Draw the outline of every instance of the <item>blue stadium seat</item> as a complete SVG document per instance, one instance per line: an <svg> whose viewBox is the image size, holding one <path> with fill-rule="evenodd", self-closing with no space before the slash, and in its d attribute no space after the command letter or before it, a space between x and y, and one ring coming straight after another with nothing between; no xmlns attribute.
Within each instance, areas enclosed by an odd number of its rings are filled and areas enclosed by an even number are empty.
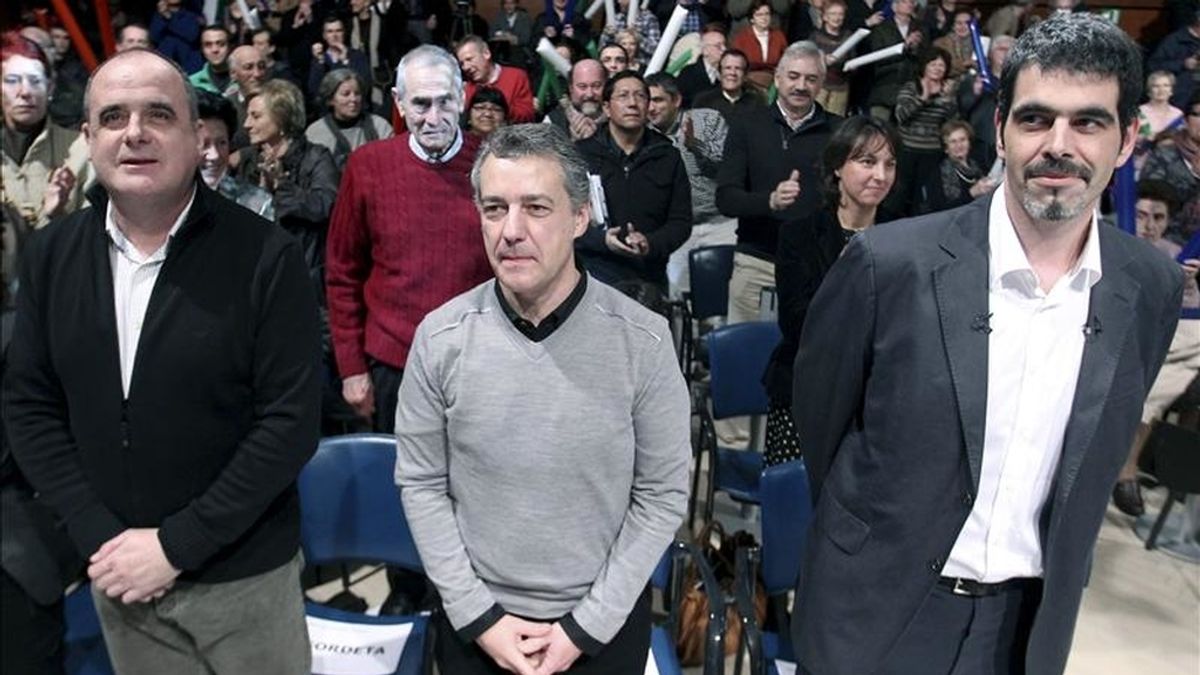
<svg viewBox="0 0 1200 675"><path fill-rule="evenodd" d="M302 511L301 530L302 545L307 564L381 563L418 572L423 571L393 478L396 452L395 438L386 435L358 434L323 439L317 451L298 477ZM423 671L429 655L429 614L407 616L372 616L338 610L307 601L306 608L314 650L314 673L322 673L321 664L342 656L373 658L390 664L398 651L394 634L410 631L393 672L397 675L415 675ZM313 632L314 626L326 626L333 621L363 642L336 643ZM393 638L371 642L380 631L391 633Z"/></svg>

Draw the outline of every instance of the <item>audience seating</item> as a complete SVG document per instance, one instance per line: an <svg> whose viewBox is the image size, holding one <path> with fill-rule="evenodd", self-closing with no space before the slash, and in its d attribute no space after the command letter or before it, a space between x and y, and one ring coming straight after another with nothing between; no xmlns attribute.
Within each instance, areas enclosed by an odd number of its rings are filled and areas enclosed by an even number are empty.
<svg viewBox="0 0 1200 675"><path fill-rule="evenodd" d="M298 477L302 508L301 539L307 565L346 563L382 563L420 573L423 569L394 482L395 438L379 434L357 434L323 439L317 451ZM428 613L408 616L371 616L334 609L309 601L306 606L314 652L314 671L318 673L321 660L335 655L376 658L381 664L396 659L395 646L399 636L409 633L394 671L397 675L418 675L431 666ZM313 628L330 630L348 640L361 640L359 648L347 642L326 642Z"/></svg>
<svg viewBox="0 0 1200 675"><path fill-rule="evenodd" d="M685 353L680 360L684 363L684 376L691 380L697 370L696 366L707 363L704 343L699 339L710 329L724 324L728 308L728 289L733 267L734 245L720 245L695 248L689 252L689 264L690 289L684 296L690 319L698 323L698 331L693 337L690 324L686 331L687 338L683 342Z"/></svg>
<svg viewBox="0 0 1200 675"><path fill-rule="evenodd" d="M1159 484L1167 489L1168 495L1145 541L1145 549L1154 551L1159 536L1175 503L1184 501L1186 496L1200 494L1200 432L1159 420L1154 426L1142 454L1142 466L1157 478Z"/></svg>
<svg viewBox="0 0 1200 675"><path fill-rule="evenodd" d="M803 460L794 460L764 469L761 478L762 542L760 549L739 549L738 554L738 575L735 590L745 638L742 643L750 654L750 670L753 675L777 675L776 659L793 663L795 659L790 637L790 619L788 595L795 587L800 574L807 534L813 511L807 472ZM756 568L761 569L761 576L775 630L768 633L756 624L752 601Z"/></svg>
<svg viewBox="0 0 1200 675"><path fill-rule="evenodd" d="M692 491L693 507L689 523L693 521L700 471L705 454L709 455L708 464L710 470L704 514L705 522L712 519L714 493L718 491L725 492L738 503L758 504L759 475L763 467L761 440L768 406L768 400L762 378L771 354L781 337L777 324L770 322L747 322L716 328L706 336L710 366L710 381L708 397L711 408L701 406L701 421ZM713 421L748 415L752 417L750 448L745 451L719 447Z"/></svg>
<svg viewBox="0 0 1200 675"><path fill-rule="evenodd" d="M64 597L64 619L65 623L64 646L64 672L68 675L113 675L114 671L109 658L91 593L90 583L82 583Z"/></svg>

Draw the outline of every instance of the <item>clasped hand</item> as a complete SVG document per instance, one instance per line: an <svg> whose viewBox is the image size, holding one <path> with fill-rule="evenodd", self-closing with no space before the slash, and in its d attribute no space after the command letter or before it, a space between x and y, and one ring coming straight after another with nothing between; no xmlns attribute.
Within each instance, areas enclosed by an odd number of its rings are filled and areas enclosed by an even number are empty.
<svg viewBox="0 0 1200 675"><path fill-rule="evenodd" d="M159 540L157 528L132 528L124 531L103 544L89 559L88 576L97 588L111 598L119 598L122 603L144 602L163 597L173 584L180 571L172 566L166 557Z"/></svg>
<svg viewBox="0 0 1200 675"><path fill-rule="evenodd" d="M506 614L478 638L477 643L501 668L519 675L548 675L565 671L581 656L581 652L567 636L560 623L547 624L528 621Z"/></svg>

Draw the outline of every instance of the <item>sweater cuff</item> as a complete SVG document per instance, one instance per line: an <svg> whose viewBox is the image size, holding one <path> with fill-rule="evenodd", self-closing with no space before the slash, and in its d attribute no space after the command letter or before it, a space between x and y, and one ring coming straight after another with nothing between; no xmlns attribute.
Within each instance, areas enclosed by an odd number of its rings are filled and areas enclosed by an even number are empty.
<svg viewBox="0 0 1200 675"><path fill-rule="evenodd" d="M128 528L106 507L98 501L90 507L83 509L66 521L67 533L78 551L86 561L104 544Z"/></svg>
<svg viewBox="0 0 1200 675"><path fill-rule="evenodd" d="M600 652L605 645L595 639L582 629L570 613L561 619L559 623L570 640L585 654L589 656L594 656Z"/></svg>
<svg viewBox="0 0 1200 675"><path fill-rule="evenodd" d="M480 616L462 628L455 631L463 642L468 644L472 643L491 627L499 621L506 613L502 606L497 603L495 603Z"/></svg>
<svg viewBox="0 0 1200 675"><path fill-rule="evenodd" d="M205 561L218 551L219 547L202 534L200 524L194 513L187 508L170 516L164 520L158 531L158 537L168 562L175 568L182 571L192 571L200 568Z"/></svg>

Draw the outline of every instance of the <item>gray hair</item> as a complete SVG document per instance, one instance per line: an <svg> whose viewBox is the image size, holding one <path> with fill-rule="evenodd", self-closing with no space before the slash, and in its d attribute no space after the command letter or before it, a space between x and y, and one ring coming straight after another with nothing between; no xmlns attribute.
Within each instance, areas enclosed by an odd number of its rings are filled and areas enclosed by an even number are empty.
<svg viewBox="0 0 1200 675"><path fill-rule="evenodd" d="M179 64L151 49L137 47L115 53L101 63L93 70L88 79L85 88L82 105L83 119L90 120L90 99L94 80L104 67L115 60L141 53L151 55L169 66L178 75L184 89L188 107L189 119L193 123L199 121L199 98L196 90L186 73Z"/></svg>
<svg viewBox="0 0 1200 675"><path fill-rule="evenodd" d="M824 81L827 69L824 54L814 41L807 40L793 42L785 50L781 56L779 62L804 58L813 60L817 65L820 76Z"/></svg>
<svg viewBox="0 0 1200 675"><path fill-rule="evenodd" d="M1007 35L1000 35L993 38L989 44L988 53L989 56L997 49L1002 46L1012 47L1016 40L1014 37Z"/></svg>
<svg viewBox="0 0 1200 675"><path fill-rule="evenodd" d="M461 106L464 96L463 78L460 66L455 57L443 49L432 45L422 45L408 52L400 61L395 70L395 95L398 101L404 101L406 90L405 76L408 68L413 67L439 67L444 69L451 82L452 94Z"/></svg>
<svg viewBox="0 0 1200 675"><path fill-rule="evenodd" d="M999 118L1003 127L1011 109L1016 81L1021 71L1036 65L1043 72L1061 72L1069 74L1116 80L1119 88L1117 111L1123 140L1127 128L1135 117L1143 86L1141 50L1126 33L1105 19L1085 12L1067 15L1054 15L1029 29L1015 42L1002 68L997 97Z"/></svg>
<svg viewBox="0 0 1200 675"><path fill-rule="evenodd" d="M568 195L573 210L577 210L589 203L589 185L587 164L565 132L556 126L548 124L519 124L498 129L490 135L478 153L470 177L476 204L481 204L481 170L484 163L489 157L504 159L516 159L526 157L536 157L555 160L561 169L564 188Z"/></svg>
<svg viewBox="0 0 1200 675"><path fill-rule="evenodd" d="M357 81L361 95L365 101L370 98L370 91L367 84L361 76L353 70L348 68L337 68L325 74L319 85L318 94L319 101L326 107L330 106L337 91L343 83L352 80ZM370 106L364 105L364 111Z"/></svg>

